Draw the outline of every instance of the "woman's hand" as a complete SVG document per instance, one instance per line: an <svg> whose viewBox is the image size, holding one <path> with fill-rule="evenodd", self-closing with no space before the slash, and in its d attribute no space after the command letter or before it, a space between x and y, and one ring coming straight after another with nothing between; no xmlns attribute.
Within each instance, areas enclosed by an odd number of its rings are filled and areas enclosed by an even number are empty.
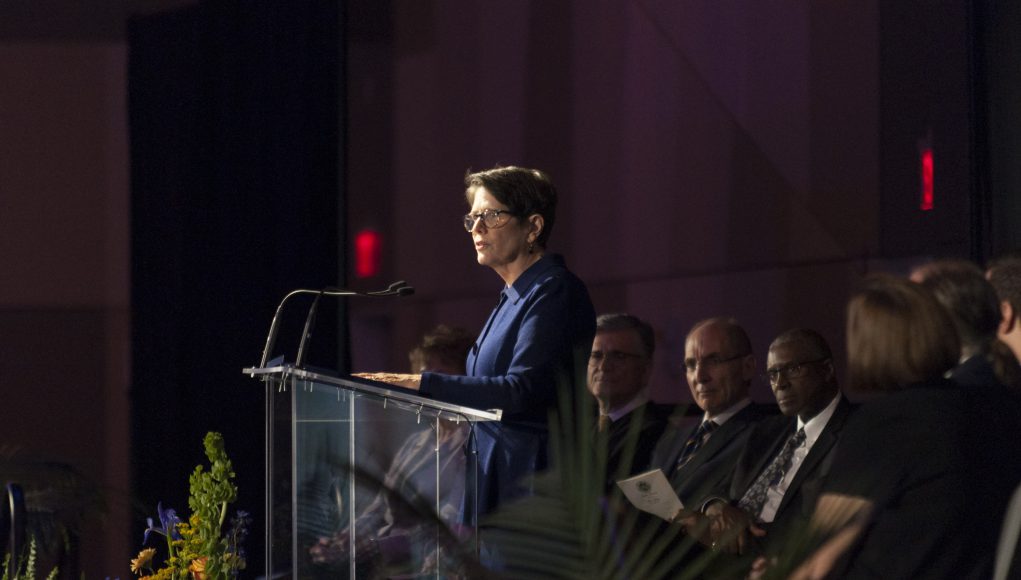
<svg viewBox="0 0 1021 580"><path fill-rule="evenodd" d="M417 374L392 373L382 372L374 372L372 373L353 373L352 376L358 377L402 387L418 391L420 389L421 375Z"/></svg>

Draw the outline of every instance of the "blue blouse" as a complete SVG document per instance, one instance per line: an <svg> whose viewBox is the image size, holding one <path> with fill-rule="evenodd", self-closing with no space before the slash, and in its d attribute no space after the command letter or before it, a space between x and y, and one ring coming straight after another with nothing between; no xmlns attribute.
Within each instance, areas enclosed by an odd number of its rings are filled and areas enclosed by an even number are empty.
<svg viewBox="0 0 1021 580"><path fill-rule="evenodd" d="M595 312L585 285L568 270L561 255L547 254L520 275L516 281L501 292L499 303L490 315L467 359L467 377L423 372L419 392L439 400L478 409L503 409L503 420L499 423L480 423L476 429L480 478L478 484L478 511L482 514L492 511L500 502L530 492L530 474L547 467L547 432L548 410L556 406L558 398L557 385L579 390L595 331ZM465 522L476 523L473 506L465 505Z"/></svg>

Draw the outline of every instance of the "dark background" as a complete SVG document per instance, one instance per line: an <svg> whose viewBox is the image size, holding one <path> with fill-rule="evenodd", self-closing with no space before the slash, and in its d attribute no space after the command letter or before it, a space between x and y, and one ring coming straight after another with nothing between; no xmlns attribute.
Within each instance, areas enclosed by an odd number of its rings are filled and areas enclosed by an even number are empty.
<svg viewBox="0 0 1021 580"><path fill-rule="evenodd" d="M653 322L660 336L653 395L664 401L688 400L679 367L682 339L693 321L717 314L737 315L762 353L772 336L791 326L815 326L841 351L846 293L867 271L900 271L931 256L988 257L1020 246L1018 34L1021 8L1010 2L832 2L791 6L663 0L487 3L470 1L80 2L19 0L0 3L0 364L5 373L0 450L20 458L63 461L103 486L110 513L89 526L83 545L86 576L124 576L158 500L185 510L188 474L202 459L201 436L213 428L224 433L239 475L241 507L257 512L262 502L262 400L260 386L239 371L257 363L276 304L290 288L346 284L366 290L406 278L418 292L398 302L360 302L321 311L309 363L325 366L365 370L405 368L405 352L422 332L441 321L478 329L500 286L495 275L477 266L460 224L464 170L513 163L546 169L563 195L552 246L587 283L599 312L628 310ZM350 239L365 228L379 232L383 242L380 273L362 280L352 274ZM935 208L920 211L919 146L930 143L935 157ZM293 356L306 301L289 308L278 349ZM769 398L761 382L754 395Z"/></svg>

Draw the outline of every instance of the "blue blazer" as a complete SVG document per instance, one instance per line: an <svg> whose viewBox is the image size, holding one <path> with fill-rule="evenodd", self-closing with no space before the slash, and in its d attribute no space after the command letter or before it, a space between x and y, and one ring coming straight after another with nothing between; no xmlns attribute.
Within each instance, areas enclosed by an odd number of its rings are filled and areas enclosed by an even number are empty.
<svg viewBox="0 0 1021 580"><path fill-rule="evenodd" d="M557 405L559 384L572 394L583 387L584 371L595 332L595 312L585 285L568 270L562 256L547 254L527 270L510 286L504 288L497 306L491 313L467 359L467 376L422 373L420 392L440 400L478 409L503 409L503 420L499 423L481 423L475 426L479 471L478 492L478 514L490 513L500 502L529 492L531 475L547 466L548 411ZM475 524L477 515L472 505L465 505L466 522Z"/></svg>

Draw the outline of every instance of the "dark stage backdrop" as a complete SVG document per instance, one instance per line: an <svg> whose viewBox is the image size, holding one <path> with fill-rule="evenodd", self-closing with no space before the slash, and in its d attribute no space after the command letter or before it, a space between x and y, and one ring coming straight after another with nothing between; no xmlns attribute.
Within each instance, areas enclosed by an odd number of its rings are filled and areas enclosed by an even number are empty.
<svg viewBox="0 0 1021 580"><path fill-rule="evenodd" d="M133 19L129 25L129 76L132 208L133 477L137 503L137 537L141 540L145 514L155 518L157 501L187 512L188 475L204 458L201 439L208 430L222 431L237 473L240 495L236 507L254 513L255 525L247 545L251 571L263 569L263 397L260 384L240 374L243 367L257 365L275 306L286 292L297 287L321 288L345 283L342 178L342 14L337 2L310 0L241 0L206 2L178 11ZM346 370L344 311L324 304L307 363ZM308 302L296 300L287 311L277 348L292 360Z"/></svg>

